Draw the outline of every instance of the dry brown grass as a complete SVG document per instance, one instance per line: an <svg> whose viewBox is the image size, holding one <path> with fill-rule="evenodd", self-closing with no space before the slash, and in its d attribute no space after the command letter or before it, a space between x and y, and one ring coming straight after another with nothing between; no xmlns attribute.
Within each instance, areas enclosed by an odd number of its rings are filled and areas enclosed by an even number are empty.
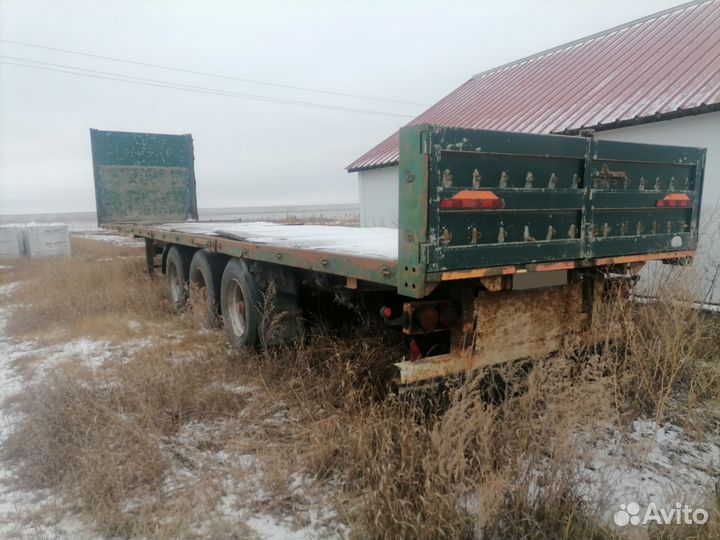
<svg viewBox="0 0 720 540"><path fill-rule="evenodd" d="M156 320L171 313L160 278L149 280L144 273L144 257L142 249L111 246L102 242L72 237L73 256L69 258L19 259L11 261L12 270L2 274L6 282L21 281L21 285L13 292L11 299L16 307L6 329L9 334L16 336L38 335L47 338L55 331L62 331L63 335L74 334L96 337L127 337L127 321L132 320Z"/></svg>
<svg viewBox="0 0 720 540"><path fill-rule="evenodd" d="M359 215L355 215L328 217L321 215L300 216L292 215L288 215L282 218L276 218L267 220L277 223L288 224L306 224L329 225L359 226ZM254 218L251 220L255 221L258 219Z"/></svg>
<svg viewBox="0 0 720 540"><path fill-rule="evenodd" d="M720 370L717 363L717 353L720 342L720 331L717 318L693 307L693 282L681 274L667 279L654 299L647 299L640 303L620 299L606 303L595 320L593 329L604 349L600 356L600 361L610 373L616 386L617 401L628 412L650 414L659 422L671 419L687 427L702 419L692 414L701 410L699 402L720 402Z"/></svg>
<svg viewBox="0 0 720 540"><path fill-rule="evenodd" d="M177 457L167 445L167 438L175 434L179 427L193 421L210 421L230 415L237 415L244 407L247 398L230 390L224 383L237 379L237 367L227 360L223 341L213 334L188 340L165 342L157 335L158 343L137 352L132 358L106 365L103 369L93 370L76 366L66 366L52 371L39 382L29 386L17 406L27 414L2 449L5 457L19 461L19 479L26 486L56 488L92 519L101 535L129 537L148 535L170 537L184 533L175 529L171 519L160 531L155 529L157 518L179 502L166 494L163 486L170 467ZM175 507L171 515L180 519L189 508Z"/></svg>
<svg viewBox="0 0 720 540"><path fill-rule="evenodd" d="M587 419L608 413L610 385L590 369L579 374L572 363L561 360L539 366L528 375L503 370L506 381L515 383L516 397L493 405L486 400L487 380L475 378L451 392L450 402L443 414L427 414L427 403L420 398L401 399L394 395L379 399L372 378L358 377L352 364L366 356L350 352L337 341L330 364L317 373L315 351L302 351L292 359L299 377L298 389L284 399L293 399L299 416L298 428L276 462L298 467L317 479L342 486L345 497L343 509L357 536L379 538L425 538L524 537L541 538L606 537L607 533L575 494L576 466L573 439L575 431L587 425ZM373 351L377 339L357 340ZM598 398L588 403L586 397L589 390Z"/></svg>
<svg viewBox="0 0 720 540"><path fill-rule="evenodd" d="M193 520L206 513L228 492L250 501L250 493L235 493L226 485L229 477L246 486L248 471L238 467L212 469L212 457L221 450L232 456L257 455L263 487L272 497L262 503L262 510L294 515L306 501L290 488L292 474L307 478L305 498L330 499L340 521L349 525L352 538L609 538L617 534L604 524L602 494L589 501L581 490L579 435L586 446L608 425L621 426L639 412L652 412L658 418L688 418L718 396L718 371L712 360L718 335L714 326L675 297L642 306L619 300L607 308L607 320L622 321L617 330L605 325L608 344L581 357L566 352L528 366L511 365L480 373L442 395L399 397L390 391L391 362L401 354L395 337L366 323L337 334L316 327L307 341L295 347L232 355L221 331L199 331L193 313L170 318L159 284L141 274L142 260L123 260L107 265L89 253L84 260L56 261L27 274L25 287L16 292L15 300L23 304L13 317L13 331L19 334L47 329L86 329L90 336L113 319L136 318L150 329L152 344L92 370L77 364L59 366L27 390L16 406L24 414L2 452L19 466L19 480L27 487L52 487L74 503L102 534L126 537L246 537L253 533L239 522L218 522L213 530L193 530ZM198 423L213 428L212 434L188 449L181 439L183 430ZM191 479L169 491L167 483L179 467L194 471ZM53 283L53 292L46 297L37 293L39 283ZM716 511L712 523L699 534L718 530ZM678 539L690 531L662 532ZM698 414L692 426L703 424Z"/></svg>

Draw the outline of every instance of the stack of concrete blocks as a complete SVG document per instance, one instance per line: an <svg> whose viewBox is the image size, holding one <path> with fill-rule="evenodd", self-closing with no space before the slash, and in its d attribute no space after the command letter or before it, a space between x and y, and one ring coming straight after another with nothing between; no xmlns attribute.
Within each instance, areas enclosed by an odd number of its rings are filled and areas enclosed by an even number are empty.
<svg viewBox="0 0 720 540"><path fill-rule="evenodd" d="M71 256L69 229L67 225L59 224L27 224L23 230L23 234L25 254L32 258L51 256Z"/></svg>
<svg viewBox="0 0 720 540"><path fill-rule="evenodd" d="M17 258L23 255L25 252L24 244L23 225L14 225L4 225L0 226L0 259L8 259Z"/></svg>

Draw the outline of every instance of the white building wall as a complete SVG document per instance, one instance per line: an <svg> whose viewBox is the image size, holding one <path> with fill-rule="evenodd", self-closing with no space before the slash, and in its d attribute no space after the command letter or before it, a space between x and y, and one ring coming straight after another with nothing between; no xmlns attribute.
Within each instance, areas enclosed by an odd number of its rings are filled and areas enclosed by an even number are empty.
<svg viewBox="0 0 720 540"><path fill-rule="evenodd" d="M360 218L362 227L398 227L399 186L397 166L361 171L358 174L360 207Z"/></svg>
<svg viewBox="0 0 720 540"><path fill-rule="evenodd" d="M595 136L600 139L644 143L703 147L707 148L707 155L704 181L703 206L711 207L720 203L720 111L693 116L605 131L598 131Z"/></svg>

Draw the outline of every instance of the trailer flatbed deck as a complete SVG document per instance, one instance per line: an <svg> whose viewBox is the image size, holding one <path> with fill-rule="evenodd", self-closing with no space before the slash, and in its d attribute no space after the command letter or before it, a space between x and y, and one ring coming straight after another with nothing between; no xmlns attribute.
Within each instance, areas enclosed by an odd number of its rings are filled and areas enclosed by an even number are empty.
<svg viewBox="0 0 720 540"><path fill-rule="evenodd" d="M111 228L156 241L203 248L253 260L282 264L382 284L394 286L398 255L398 230L391 228L365 228L327 225L281 224L266 222L248 222L216 221L211 222L189 221L151 224L114 224Z"/></svg>
<svg viewBox="0 0 720 540"><path fill-rule="evenodd" d="M315 251L397 261L398 251L398 230L393 228L367 228L327 225L295 224L281 224L270 222L202 222L166 223L155 225L156 230L189 234L200 234L233 240L257 243L271 247L304 249Z"/></svg>

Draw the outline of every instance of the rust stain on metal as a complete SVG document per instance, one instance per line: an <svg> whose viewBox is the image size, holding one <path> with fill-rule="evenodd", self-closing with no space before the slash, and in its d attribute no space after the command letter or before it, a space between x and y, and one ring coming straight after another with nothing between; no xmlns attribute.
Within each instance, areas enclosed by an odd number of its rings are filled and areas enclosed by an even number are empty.
<svg viewBox="0 0 720 540"><path fill-rule="evenodd" d="M549 263L538 264L534 265L529 265L531 271L543 272L547 271L562 270L566 270L573 269L577 266L574 262L570 261L565 262Z"/></svg>
<svg viewBox="0 0 720 540"><path fill-rule="evenodd" d="M509 180L508 175L506 171L502 171L501 174L499 182L499 188L507 188L509 183Z"/></svg>
<svg viewBox="0 0 720 540"><path fill-rule="evenodd" d="M550 263L530 264L523 268L512 266L450 271L442 272L440 276L440 281L449 281L465 279L480 278L488 276L505 275L530 271L542 272L547 271L571 269L594 265L599 266L656 260L676 259L692 257L696 254L694 250L666 252L623 256L599 258L580 264L573 261L562 261Z"/></svg>
<svg viewBox="0 0 720 540"><path fill-rule="evenodd" d="M582 311L583 282L547 289L493 293L481 292L475 300L475 325L467 328L473 332L468 347L455 346L448 354L431 357L415 362L404 361L395 364L399 369L399 384L408 384L470 371L486 366L523 358L539 358L579 341L589 316Z"/></svg>
<svg viewBox="0 0 720 540"><path fill-rule="evenodd" d="M499 267L452 271L442 272L441 277L441 281L447 281L476 278L495 275L510 275L516 272L516 267L512 266L507 266L505 267Z"/></svg>
<svg viewBox="0 0 720 540"><path fill-rule="evenodd" d="M508 279L507 276L501 275L494 276L489 276L480 278L481 282L486 289L491 292L498 292L505 289L505 280Z"/></svg>
<svg viewBox="0 0 720 540"><path fill-rule="evenodd" d="M693 257L695 254L695 250L688 250L686 251L680 251L633 255L621 256L595 259L594 263L598 266L629 263L644 261L670 259Z"/></svg>
<svg viewBox="0 0 720 540"><path fill-rule="evenodd" d="M528 172L526 176L525 183L525 188L532 188L533 186L534 180L534 176L532 172Z"/></svg>

